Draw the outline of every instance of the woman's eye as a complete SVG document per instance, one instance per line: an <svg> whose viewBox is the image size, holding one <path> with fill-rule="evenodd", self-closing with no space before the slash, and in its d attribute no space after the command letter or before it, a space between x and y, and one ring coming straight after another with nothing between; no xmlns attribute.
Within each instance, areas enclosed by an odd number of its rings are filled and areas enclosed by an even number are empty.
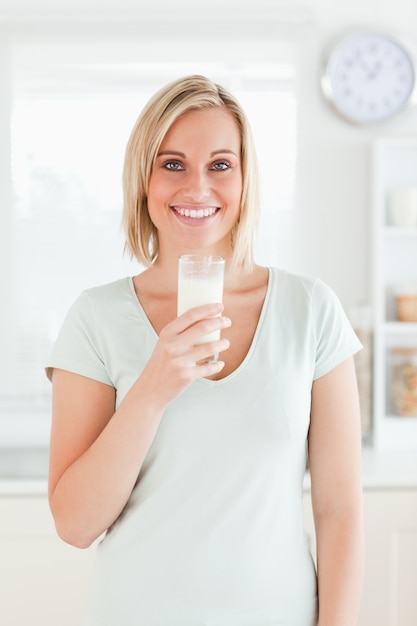
<svg viewBox="0 0 417 626"><path fill-rule="evenodd" d="M171 171L178 171L183 169L181 164L179 162L175 161L169 161L165 163L164 164L164 168Z"/></svg>
<svg viewBox="0 0 417 626"><path fill-rule="evenodd" d="M214 164L213 163L212 169L219 171L223 171L228 169L232 166L231 165L229 162L225 161L220 161Z"/></svg>

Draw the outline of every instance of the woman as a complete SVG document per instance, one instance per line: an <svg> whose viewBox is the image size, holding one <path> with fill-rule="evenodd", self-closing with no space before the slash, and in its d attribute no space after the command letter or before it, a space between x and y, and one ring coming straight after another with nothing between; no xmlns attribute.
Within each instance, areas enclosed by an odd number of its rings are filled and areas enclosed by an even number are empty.
<svg viewBox="0 0 417 626"><path fill-rule="evenodd" d="M74 546L86 547L106 532L99 546L85 625L92 626L275 626L352 626L357 620L362 572L360 449L361 445L357 395L352 355L360 346L334 294L322 282L254 264L253 247L259 204L255 156L247 121L234 96L202 76L191 76L172 83L155 95L140 116L127 145L124 173L124 223L128 250L148 269L136 276L85 291L74 304L65 321L47 366L53 385L53 422L51 438L49 501L59 535ZM221 255L226 259L224 304L200 306L176 317L177 268L179 255L193 252ZM307 446L317 538L317 576L304 535L302 513L302 489ZM200 336L221 329L220 341L198 345ZM219 352L219 362L203 362L206 357Z"/></svg>

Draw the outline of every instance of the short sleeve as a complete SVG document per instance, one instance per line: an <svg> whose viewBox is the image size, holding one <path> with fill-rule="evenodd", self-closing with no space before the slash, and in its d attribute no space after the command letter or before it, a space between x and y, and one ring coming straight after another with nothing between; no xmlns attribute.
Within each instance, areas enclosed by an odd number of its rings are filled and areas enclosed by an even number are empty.
<svg viewBox="0 0 417 626"><path fill-rule="evenodd" d="M346 359L362 349L362 345L355 333L335 293L321 280L317 280L313 286L312 295L312 309L315 339L316 343L316 356L314 372L314 379L321 377Z"/></svg>
<svg viewBox="0 0 417 626"><path fill-rule="evenodd" d="M87 292L83 292L69 309L51 352L45 368L48 378L52 380L52 369L58 368L70 371L104 383L113 386L103 361L98 332L98 325L93 304Z"/></svg>

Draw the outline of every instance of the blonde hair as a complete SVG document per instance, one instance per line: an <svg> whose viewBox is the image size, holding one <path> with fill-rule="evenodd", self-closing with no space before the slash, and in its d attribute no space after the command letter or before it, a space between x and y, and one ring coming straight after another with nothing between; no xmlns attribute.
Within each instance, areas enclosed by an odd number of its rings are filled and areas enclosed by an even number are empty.
<svg viewBox="0 0 417 626"><path fill-rule="evenodd" d="M242 194L239 219L231 234L233 251L232 266L233 271L249 271L253 268L254 260L253 254L254 240L258 225L260 202L258 169L255 150L250 127L245 114L237 100L225 89L203 76L193 75L174 81L157 92L149 101L141 113L131 133L126 149L123 173L123 215L122 222L126 236L125 250L142 265L150 266L157 257L159 249L158 233L150 218L147 204L148 184L159 148L168 130L179 117L191 110L212 107L224 107L231 113L237 124L241 139Z"/></svg>

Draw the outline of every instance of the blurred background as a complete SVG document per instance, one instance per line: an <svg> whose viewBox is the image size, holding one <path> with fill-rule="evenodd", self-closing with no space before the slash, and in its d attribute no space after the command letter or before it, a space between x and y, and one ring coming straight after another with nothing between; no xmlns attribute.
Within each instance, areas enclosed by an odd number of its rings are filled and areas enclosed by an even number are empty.
<svg viewBox="0 0 417 626"><path fill-rule="evenodd" d="M356 124L339 115L324 97L321 81L327 57L341 37L357 30L378 31L399 41L415 60L417 48L417 6L414 0L287 1L271 0L186 1L102 0L0 0L0 569L0 622L8 625L79 625L94 549L81 553L57 541L47 509L46 490L51 389L42 369L67 309L82 289L142 270L124 256L121 228L121 175L126 141L141 108L154 91L171 80L189 73L203 73L232 90L244 106L254 131L262 176L263 200L257 255L259 262L322 278L335 290L366 348L356 358L362 410L367 537L369 561L361 626L409 626L417 624L417 602L412 582L417 576L417 224L394 224L390 218L390 199L395 189L417 189L417 109L415 95L403 112L376 123ZM306 525L314 547L307 475L305 489Z"/></svg>

